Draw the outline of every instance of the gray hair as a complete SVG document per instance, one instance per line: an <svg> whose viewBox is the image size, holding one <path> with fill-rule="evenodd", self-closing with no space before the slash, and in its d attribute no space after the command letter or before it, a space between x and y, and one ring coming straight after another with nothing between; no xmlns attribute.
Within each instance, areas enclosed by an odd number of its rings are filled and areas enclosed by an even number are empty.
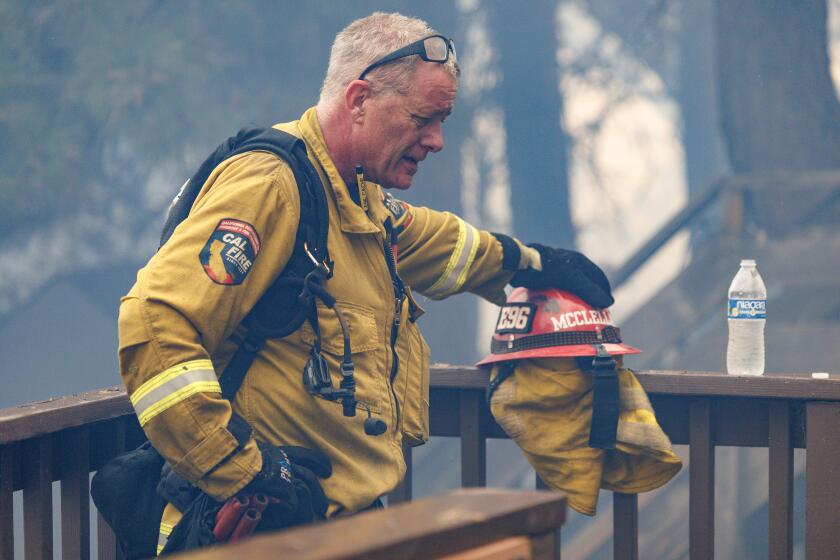
<svg viewBox="0 0 840 560"><path fill-rule="evenodd" d="M424 21L397 13L376 12L369 16L353 21L337 35L332 47L327 73L321 89L319 105L341 96L349 83L357 79L364 69L373 62L392 52L424 37L438 33ZM365 77L375 92L385 91L406 94L420 56L408 56L376 68ZM444 66L456 79L460 72L456 61L451 56Z"/></svg>

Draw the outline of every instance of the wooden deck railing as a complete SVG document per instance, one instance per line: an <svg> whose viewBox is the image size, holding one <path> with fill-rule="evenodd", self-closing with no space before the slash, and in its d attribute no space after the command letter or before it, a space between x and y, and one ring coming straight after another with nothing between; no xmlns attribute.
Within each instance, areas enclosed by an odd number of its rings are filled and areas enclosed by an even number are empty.
<svg viewBox="0 0 840 560"><path fill-rule="evenodd" d="M769 447L769 553L771 559L792 558L793 448L807 448L805 550L808 560L840 557L840 376L825 380L812 379L808 374L770 374L760 377L734 377L719 373L642 371L637 375L649 394L659 421L674 443L690 445L689 549L692 560L714 557L714 463L716 446ZM60 526L63 558L87 558L89 554L88 475L114 454L137 445L143 438L126 397L120 390L104 390L0 411L0 559L11 558L14 551L12 493L23 489L24 548L27 558L52 558L52 481L61 480ZM506 437L489 413L483 398L487 375L470 367L434 367L431 394L431 435L461 437L461 486L478 487L486 484L486 439ZM631 559L638 557L638 510L636 496L614 495L614 558ZM113 536L103 522L97 524L99 558L116 557ZM411 500L411 470L405 481L389 498L390 503Z"/></svg>
<svg viewBox="0 0 840 560"><path fill-rule="evenodd" d="M227 560L231 558L263 559L284 558L299 560L383 560L424 558L437 558L443 560L517 559L550 560L554 557L555 533L565 521L565 497L560 493L481 489L465 489L332 522L282 532L269 536L259 537L230 545L191 553L184 556L185 560Z"/></svg>

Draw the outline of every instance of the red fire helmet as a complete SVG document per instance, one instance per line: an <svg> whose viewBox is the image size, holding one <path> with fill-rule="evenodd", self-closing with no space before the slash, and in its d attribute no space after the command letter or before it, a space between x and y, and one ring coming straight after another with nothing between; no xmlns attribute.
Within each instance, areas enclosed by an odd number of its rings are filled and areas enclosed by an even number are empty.
<svg viewBox="0 0 840 560"><path fill-rule="evenodd" d="M525 288L516 288L511 293L505 305L501 308L491 345L491 354L476 364L480 366L503 361L532 358L596 356L596 345L601 344L610 355L639 354L641 350L622 343L619 329L613 325L612 318L608 309L595 309L573 294L556 289L529 290Z"/></svg>

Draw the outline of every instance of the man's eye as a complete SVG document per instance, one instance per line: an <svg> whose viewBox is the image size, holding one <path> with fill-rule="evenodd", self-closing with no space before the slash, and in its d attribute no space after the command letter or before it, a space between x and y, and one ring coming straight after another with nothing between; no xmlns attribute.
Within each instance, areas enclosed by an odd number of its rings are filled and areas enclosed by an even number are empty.
<svg viewBox="0 0 840 560"><path fill-rule="evenodd" d="M425 126L431 122L431 119L417 115L413 115L412 118L414 122L417 126L423 128L421 127Z"/></svg>

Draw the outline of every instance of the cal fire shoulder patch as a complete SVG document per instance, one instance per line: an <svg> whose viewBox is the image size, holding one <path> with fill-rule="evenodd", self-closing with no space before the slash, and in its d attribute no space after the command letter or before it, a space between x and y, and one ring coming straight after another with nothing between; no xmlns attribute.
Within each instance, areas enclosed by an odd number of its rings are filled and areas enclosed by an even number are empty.
<svg viewBox="0 0 840 560"><path fill-rule="evenodd" d="M260 239L254 227L246 222L230 218L226 218L221 220L207 241L199 256L200 263L208 276L215 283L225 285L238 285L242 283L251 269L260 250Z"/></svg>
<svg viewBox="0 0 840 560"><path fill-rule="evenodd" d="M409 226L413 219L413 214L410 205L400 200L395 198L389 193L382 191L382 200L383 204L393 218L393 224L399 234Z"/></svg>

